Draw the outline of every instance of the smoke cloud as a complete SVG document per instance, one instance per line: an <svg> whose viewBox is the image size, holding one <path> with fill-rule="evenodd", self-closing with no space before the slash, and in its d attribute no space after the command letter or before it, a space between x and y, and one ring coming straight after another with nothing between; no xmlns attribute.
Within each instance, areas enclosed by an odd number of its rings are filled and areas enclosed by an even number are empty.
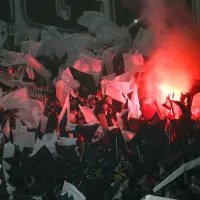
<svg viewBox="0 0 200 200"><path fill-rule="evenodd" d="M142 15L145 16L145 22L148 26L154 33L155 37L156 49L152 54L148 63L147 67L151 73L150 74L156 73L160 80L158 85L164 98L170 93L176 93L178 100L180 92L188 92L189 89L192 83L192 79L200 79L200 34L198 27L193 23L192 15L191 11L187 8L186 4L186 0L143 0L143 11ZM150 81L152 77L149 80L149 85L154 85Z"/></svg>
<svg viewBox="0 0 200 200"><path fill-rule="evenodd" d="M168 0L153 0L149 5L148 16L147 21L151 29L153 30L156 37L156 45L157 49L152 55L149 63L149 67L158 75L161 81L159 86L163 96L164 97L170 93L174 92L178 100L181 92L188 92L189 88L190 88L192 83L192 79L199 79L200 74L199 61L200 40L199 35L199 31L193 22L192 18L189 11L186 7L186 5L183 0L178 0L174 1Z"/></svg>

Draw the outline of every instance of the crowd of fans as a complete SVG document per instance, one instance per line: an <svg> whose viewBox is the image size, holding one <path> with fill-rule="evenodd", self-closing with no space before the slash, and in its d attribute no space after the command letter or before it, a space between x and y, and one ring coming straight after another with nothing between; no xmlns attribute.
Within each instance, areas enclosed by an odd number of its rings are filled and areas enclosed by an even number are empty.
<svg viewBox="0 0 200 200"><path fill-rule="evenodd" d="M14 199L24 199L33 198L34 195L46 199L60 199L60 192L63 181L67 181L75 186L85 195L88 200L100 199L104 200L117 199L127 200L132 199L140 200L146 195L150 194L172 198L184 199L199 199L199 190L198 182L199 174L199 167L194 168L189 172L182 175L155 194L152 189L168 176L176 169L183 164L198 157L200 152L199 149L199 131L197 121L192 121L188 118L184 118L176 120L169 120L166 127L166 119L155 119L155 115L150 119L146 119L142 112L139 119L130 118L128 121L126 112L122 117L123 121L123 128L121 128L117 119L118 114L128 109L127 103L124 104L108 96L103 97L101 89L96 87L95 91L90 96L84 95L76 97L70 96L70 115L69 119L72 124L76 124L77 128L73 131L66 129L67 115L66 111L59 127L57 127L58 117L62 109L60 104L56 97L55 88L53 84L53 80L46 80L40 77L36 77L36 83L39 87L47 85L51 87L46 98L44 115L49 119L47 123L46 134L52 133L57 129L60 133L60 138L77 138L76 145L69 146L66 148L56 145L56 153L52 162L52 156L47 153L45 147L41 152L37 152L35 158L31 157L31 162L27 157L34 149L27 148L21 153L16 145L15 155L16 161L10 161L5 159L11 166L11 170L6 171L10 177L8 183L15 187L15 191L11 193ZM89 126L84 129L82 125L86 124L85 118L78 105L90 107L97 118L102 114L105 116L106 122L108 127L115 127L111 130L105 128L103 132L96 134L97 126ZM15 114L16 110L5 110L1 109L1 123L3 127L9 117L13 129L15 125ZM2 177L1 193L3 200L9 197L8 193L3 190L5 184ZM131 134L131 139L125 140L123 132L124 129ZM41 138L45 136L38 130L28 130L36 132L36 138ZM87 93L88 88L83 87L77 92L81 94ZM3 92L9 92L13 90L2 84ZM39 171L44 176L42 181L39 177ZM123 69L119 68L122 72L116 72L117 76L122 73ZM48 166L41 161L42 158L46 161ZM20 170L19 175L13 168ZM18 162L22 162L22 166L17 165ZM128 95L131 100L131 93ZM12 143L12 136L9 141ZM67 198L65 195L65 199L69 199L73 197ZM52 62L49 58L48 62ZM7 137L3 138L7 141ZM22 169L26 170L22 173Z"/></svg>
<svg viewBox="0 0 200 200"><path fill-rule="evenodd" d="M6 85L7 80L0 80L1 93L0 98L0 104L2 99L6 102L10 97L5 100L6 95L23 87L21 82L34 83L37 88L48 87L48 91L38 97L33 95L29 98L34 98L45 107L40 120L37 127L29 128L21 134L30 138L22 144L16 138L21 136L15 134L17 124L15 119L20 119L23 127L27 124L17 116L20 109L8 109L0 107L1 142L0 177L0 199L28 200L29 199L64 200L141 200L147 195L154 195L153 200L161 197L184 200L190 199L195 200L199 199L200 193L199 175L200 137L199 117L191 118L191 94L185 95L181 101L173 101L169 97L162 108L168 111L168 115L161 116L158 105L153 96L148 96L145 91L145 82L141 83L146 72L131 74L138 87L138 98L140 109L136 116L127 117L131 106L127 104L132 98L134 90L127 94L126 102L123 103L108 95L104 95L100 83L96 84L93 76L78 70L71 66L66 66L72 54L66 53L62 56L30 56L32 63L28 62L33 67L34 76L33 80L25 69L20 83L13 86ZM109 22L104 34L109 33L109 38L98 33L97 23L93 23L94 27L89 28L94 31L80 37L92 37L92 41L96 38L95 46L104 46L103 52L107 48L120 46L111 63L113 73L116 78L126 72L123 51L130 52L129 35L124 27L116 27ZM61 118L64 104L58 97L57 84L60 79L59 70L67 70L71 72L73 79L79 82L81 87L73 88L75 95L69 94L69 108L65 109ZM81 111L81 106L90 109L99 123L87 124L87 116ZM50 27L50 31L54 35L41 42L41 46L55 40L60 44L66 40L54 37L60 34ZM0 68L0 75L5 74L7 78L15 74L16 67ZM181 114L178 118L173 115L172 103L179 108ZM182 173L175 172L172 179L168 177L181 166L186 166ZM106 68L102 63L101 77L108 75ZM42 117L47 117L46 130L41 130L44 123ZM27 59L28 55L17 54L17 56ZM47 70L51 73L51 77L45 76ZM152 85L153 93L157 93L156 88ZM107 40L114 45L106 46ZM13 55L12 53L6 51L5 55ZM33 139L33 146L27 146ZM96 13L97 17L102 17L101 13ZM95 57L98 52L93 51L92 53ZM67 34L62 37L72 37ZM14 100L20 99L20 94ZM36 48L39 43L35 42ZM114 36L113 40L110 30ZM115 32L120 33L115 36ZM149 60L145 56L145 61ZM96 35L92 33L97 31ZM48 44L46 50L49 50ZM167 179L168 183L164 184ZM158 186L162 183L162 187Z"/></svg>

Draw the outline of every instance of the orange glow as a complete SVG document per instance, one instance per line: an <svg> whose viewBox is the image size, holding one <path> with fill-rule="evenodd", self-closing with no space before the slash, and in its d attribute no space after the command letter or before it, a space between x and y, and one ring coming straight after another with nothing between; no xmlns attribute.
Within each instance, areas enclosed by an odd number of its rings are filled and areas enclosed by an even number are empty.
<svg viewBox="0 0 200 200"><path fill-rule="evenodd" d="M199 57L199 53L200 45L193 40L189 34L187 38L185 33L181 33L174 31L173 33L169 33L165 36L163 41L160 45L160 48L154 52L151 56L150 61L146 64L150 75L147 82L151 85L156 85L156 86L160 93L160 97L156 97L164 103L166 98L169 94L175 94L174 100L180 100L180 95L182 91L182 93L189 92L193 79L200 79ZM156 73L157 80L151 76ZM155 87L153 90L155 91Z"/></svg>
<svg viewBox="0 0 200 200"><path fill-rule="evenodd" d="M149 1L144 9L144 13L146 12L147 16L146 18L148 26L154 34L154 52L151 53L149 62L147 63L147 67L150 74L149 77L148 84L153 88L154 92L157 88L161 94L157 95L161 101L165 100L167 95L175 93L175 100L179 100L180 95L181 91L182 93L189 92L189 87L190 89L192 83L192 79L200 79L200 66L199 62L200 36L199 38L200 29L193 22L192 16L185 3L181 0L169 0L163 1L159 0ZM157 82L153 77L153 73L156 75Z"/></svg>
<svg viewBox="0 0 200 200"><path fill-rule="evenodd" d="M167 96L170 95L170 99L179 101L180 99L181 93L182 91L178 89L177 89L174 87L170 86L170 84L168 85L162 84L159 86L160 92L161 90L161 95L160 99L163 103L165 101Z"/></svg>

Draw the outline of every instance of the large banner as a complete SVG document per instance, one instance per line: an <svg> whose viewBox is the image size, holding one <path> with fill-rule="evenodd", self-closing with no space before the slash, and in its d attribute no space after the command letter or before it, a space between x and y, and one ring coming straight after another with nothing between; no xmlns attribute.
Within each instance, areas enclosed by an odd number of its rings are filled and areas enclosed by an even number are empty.
<svg viewBox="0 0 200 200"><path fill-rule="evenodd" d="M0 0L0 20L6 21L7 26L1 28L1 34L6 34L6 33L10 35L14 34L16 30L16 26L27 28L25 27L40 28L44 26L44 25L55 26L62 29L69 31L76 31L78 28L77 21L79 17L83 14L83 11L93 10L96 11L102 11L103 7L102 1L86 0L28 0Z"/></svg>
<svg viewBox="0 0 200 200"><path fill-rule="evenodd" d="M5 49L13 51L18 51L20 42L28 39L29 38L35 41L41 41L40 32L47 26L53 26L62 31L69 33L75 33L79 31L82 27L77 24L78 18L82 15L84 11L89 11L110 12L108 8L104 9L104 2L100 0L0 0L0 50ZM111 4L107 4L108 6ZM85 31L84 29L81 30Z"/></svg>
<svg viewBox="0 0 200 200"><path fill-rule="evenodd" d="M120 26L125 25L129 25L135 17L132 11L132 7L138 10L139 6L132 3L131 11L127 9L131 7L123 3L123 0L0 0L0 49L4 48L8 50L13 50L13 43L15 46L19 45L19 42L30 38L28 32L30 32L35 36L35 40L40 40L40 33L44 26L53 26L58 28L59 30L70 33L75 33L79 31L82 27L77 23L78 19L82 15L84 11L96 11L103 12L107 17L115 22ZM17 35L15 38L15 41L13 37ZM86 29L81 29L84 31Z"/></svg>

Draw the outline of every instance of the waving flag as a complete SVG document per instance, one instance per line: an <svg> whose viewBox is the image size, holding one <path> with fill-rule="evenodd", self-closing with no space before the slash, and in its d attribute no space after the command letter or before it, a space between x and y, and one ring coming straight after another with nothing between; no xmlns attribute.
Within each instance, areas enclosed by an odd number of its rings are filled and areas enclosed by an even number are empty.
<svg viewBox="0 0 200 200"><path fill-rule="evenodd" d="M68 94L71 93L71 94L74 93L73 89L75 89L80 86L79 82L77 80L73 79L73 77L69 69L68 68L62 72L61 76L61 80L57 81L56 84L56 96L60 102L61 106L64 106L65 101Z"/></svg>
<svg viewBox="0 0 200 200"><path fill-rule="evenodd" d="M92 109L88 108L87 106L83 106L79 105L79 107L85 118L87 123L90 125L98 124L99 123L98 120L94 114Z"/></svg>
<svg viewBox="0 0 200 200"><path fill-rule="evenodd" d="M145 56L150 56L152 52L154 49L154 45L155 39L152 31L148 29L145 29L141 27L140 28L133 44L132 50L132 52L133 50L134 52L138 50L140 54L141 53Z"/></svg>
<svg viewBox="0 0 200 200"><path fill-rule="evenodd" d="M93 39L93 38L90 34L82 33L74 33L76 34L72 34L68 35L62 39L69 43L72 43L82 48L87 49L91 43Z"/></svg>
<svg viewBox="0 0 200 200"><path fill-rule="evenodd" d="M20 146L21 148L26 147L34 148L35 142L35 133L33 132L28 132L20 130L14 130L13 132L14 142L12 142L16 145Z"/></svg>
<svg viewBox="0 0 200 200"><path fill-rule="evenodd" d="M115 83L114 85L114 82L102 80L101 83L102 90L104 91L103 94L106 95L110 96L111 97L120 102L125 103L126 101L123 95L122 91L118 86L117 88Z"/></svg>
<svg viewBox="0 0 200 200"><path fill-rule="evenodd" d="M117 81L117 79L113 81L103 80L101 81L102 93L105 95L107 95L120 102L125 103L126 103L127 96L128 92L129 94L131 89L130 87L130 85L131 87L130 82L121 82Z"/></svg>
<svg viewBox="0 0 200 200"><path fill-rule="evenodd" d="M28 31L28 36L31 41L37 41L38 37L39 30L36 28L29 28Z"/></svg>
<svg viewBox="0 0 200 200"><path fill-rule="evenodd" d="M66 68L62 73L61 75L61 79L65 82L64 83L68 85L73 89L80 87L80 83L76 80L74 79L69 69L70 68Z"/></svg>
<svg viewBox="0 0 200 200"><path fill-rule="evenodd" d="M56 96L60 103L63 108L67 95L70 93L74 91L73 90L70 86L66 85L64 81L60 80L56 83Z"/></svg>
<svg viewBox="0 0 200 200"><path fill-rule="evenodd" d="M36 109L39 115L41 116L43 112L44 109L42 104L38 101L33 99L30 99L28 96L26 87L15 91L11 92L6 95L3 96L0 100L0 105L5 109L19 109L19 111L15 114L19 119L25 123L28 128L32 129L37 127L37 123L33 115L32 110Z"/></svg>
<svg viewBox="0 0 200 200"><path fill-rule="evenodd" d="M174 199L164 197L160 197L151 195L148 195L141 200L176 200Z"/></svg>
<svg viewBox="0 0 200 200"><path fill-rule="evenodd" d="M10 123L9 118L6 122L5 126L4 127L3 132L9 141L10 137L10 133L11 129L10 127Z"/></svg>
<svg viewBox="0 0 200 200"><path fill-rule="evenodd" d="M75 96L79 95L75 93L73 89L75 89L80 86L79 82L77 80L73 79L73 75L72 75L70 70L67 68L66 70L62 72L61 76L61 80L59 80L56 84L56 96L60 102L60 103L63 108L59 116L58 124L58 128L62 119L65 113L67 110L67 128L69 129L73 128L73 126L70 122L69 120L70 112L70 103L69 105L70 94L74 96Z"/></svg>
<svg viewBox="0 0 200 200"><path fill-rule="evenodd" d="M70 109L69 102L70 92L68 93L66 93L65 101L63 105L63 108L59 116L58 123L58 127L59 127L61 120L62 120L65 113L67 109ZM67 120L69 120L69 116L67 113ZM70 112L69 113L70 115Z"/></svg>
<svg viewBox="0 0 200 200"><path fill-rule="evenodd" d="M72 196L74 200L86 200L86 197L73 185L72 184L65 181L63 187L61 197L67 194L67 196L70 196L68 197Z"/></svg>
<svg viewBox="0 0 200 200"><path fill-rule="evenodd" d="M139 118L141 114L140 107L139 99L138 96L137 85L135 84L131 100L131 104L129 108L128 119L133 118Z"/></svg>
<svg viewBox="0 0 200 200"><path fill-rule="evenodd" d="M130 38L130 36L128 28L124 27L120 27L110 20L103 14L99 12L89 11L87 11L82 14L84 15L80 17L78 21L79 24L88 28L91 33L97 34L97 38L102 40L96 42L102 43L101 44L103 45L105 41L110 42L106 44L119 45L120 45L124 39Z"/></svg>
<svg viewBox="0 0 200 200"><path fill-rule="evenodd" d="M128 82L132 81L133 75L133 73L129 71L129 72L124 73L114 78L114 81L123 82Z"/></svg>
<svg viewBox="0 0 200 200"><path fill-rule="evenodd" d="M94 20L95 19L100 18L104 19L105 17L105 15L103 13L94 11L84 11L83 15L78 19L78 24L79 24L85 27L89 28L92 24Z"/></svg>
<svg viewBox="0 0 200 200"><path fill-rule="evenodd" d="M86 97L91 94L95 94L97 90L97 85L96 87L95 81L92 75L82 72L74 68L70 68L70 70L75 80L76 80L80 83L80 87L78 89L79 95L82 97Z"/></svg>
<svg viewBox="0 0 200 200"><path fill-rule="evenodd" d="M102 62L103 61L99 60L89 57L83 57L81 58L77 61L75 63L73 67L78 70L85 73L92 75L97 75L101 72L102 68Z"/></svg>
<svg viewBox="0 0 200 200"><path fill-rule="evenodd" d="M144 59L142 55L143 54L137 54L125 53L127 54L123 54L124 61L125 65L125 71L128 72L126 71L131 71L133 74L137 72L140 72L144 70Z"/></svg>
<svg viewBox="0 0 200 200"><path fill-rule="evenodd" d="M7 142L4 146L3 153L3 158L7 158L14 157L15 149L16 148L15 145L14 145L9 142L8 144ZM2 162L3 167L5 170L9 170L11 169L11 165L9 164L3 159Z"/></svg>
<svg viewBox="0 0 200 200"><path fill-rule="evenodd" d="M19 113L18 111L15 115L30 129L33 129L37 127L37 122L34 117L32 113L31 111L30 113L30 110L23 109L19 109Z"/></svg>
<svg viewBox="0 0 200 200"><path fill-rule="evenodd" d="M118 50L118 49L115 48L115 47L111 47L109 48L103 52L102 59L103 59L106 70L106 71L108 74L112 74L113 72L113 59L116 54Z"/></svg>
<svg viewBox="0 0 200 200"><path fill-rule="evenodd" d="M73 66L74 62L79 58L79 54L82 52L86 55L91 57L95 57L94 53L93 53L87 49L89 48L91 49L95 48L96 44L96 39L89 34L85 34L78 33L74 34L67 34L66 36L60 37L58 40L56 37L50 36L45 36L40 43L41 45L37 54L38 55L42 55L52 57L54 54L60 58L67 52L68 56L67 63L65 63L69 66Z"/></svg>
<svg viewBox="0 0 200 200"><path fill-rule="evenodd" d="M100 60L95 59L87 56L83 57L82 57L74 63L73 68L75 68L75 69L87 74L92 75L96 82L96 85L100 84L99 83L101 73L102 69L102 61Z"/></svg>
<svg viewBox="0 0 200 200"><path fill-rule="evenodd" d="M32 56L30 55L26 55L25 57L27 65L31 65L31 67L33 67L41 76L49 78L50 76L51 78L51 73L41 64Z"/></svg>
<svg viewBox="0 0 200 200"><path fill-rule="evenodd" d="M120 45L124 39L125 39L130 36L129 33L128 29L124 27L113 26L107 25L102 25L98 28L100 29L100 34L104 35L109 41L113 41L113 45ZM99 20L98 21L99 23Z"/></svg>
<svg viewBox="0 0 200 200"><path fill-rule="evenodd" d="M22 130L22 128L23 124L22 124L21 120L16 117L15 120L15 130Z"/></svg>
<svg viewBox="0 0 200 200"><path fill-rule="evenodd" d="M18 64L24 64L25 62L25 60L24 53L19 53L12 51L3 50L2 53L3 58L5 62L11 65Z"/></svg>
<svg viewBox="0 0 200 200"><path fill-rule="evenodd" d="M23 89L19 89L9 93L3 96L0 100L0 104L3 108L7 110L8 109L26 108L28 108L30 105L28 96L27 91L27 89L25 88L21 88Z"/></svg>
<svg viewBox="0 0 200 200"><path fill-rule="evenodd" d="M48 33L53 36L57 38L60 38L61 36L61 35L58 31L56 27L52 26L46 26L45 24L45 28Z"/></svg>
<svg viewBox="0 0 200 200"><path fill-rule="evenodd" d="M12 82L15 81L15 77L13 76L2 74L0 74L0 82L7 86L12 87L14 87L16 84Z"/></svg>
<svg viewBox="0 0 200 200"><path fill-rule="evenodd" d="M29 65L27 65L26 69L29 79L34 80L35 78L34 72L32 67Z"/></svg>
<svg viewBox="0 0 200 200"><path fill-rule="evenodd" d="M23 51L23 53L31 55L35 57L36 56L38 51L41 44L37 42L30 40L28 41L24 41L20 43L20 50L21 54Z"/></svg>
<svg viewBox="0 0 200 200"><path fill-rule="evenodd" d="M55 47L56 43L58 39L54 37L46 35L46 33L42 32L41 31L41 36L42 40L38 43L40 43L40 46L37 52L37 56L46 56L52 58L52 57L54 54L56 50Z"/></svg>

